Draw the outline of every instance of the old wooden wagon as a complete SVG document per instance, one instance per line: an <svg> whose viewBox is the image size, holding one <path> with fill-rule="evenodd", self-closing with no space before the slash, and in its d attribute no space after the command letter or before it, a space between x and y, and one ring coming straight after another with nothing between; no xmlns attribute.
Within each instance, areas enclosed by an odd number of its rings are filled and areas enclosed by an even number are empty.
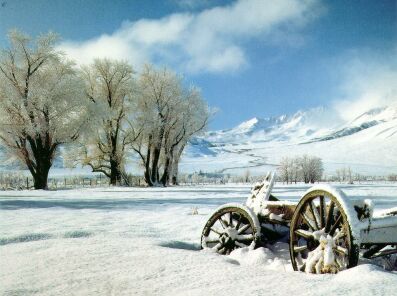
<svg viewBox="0 0 397 296"><path fill-rule="evenodd" d="M284 241L289 243L291 262L294 270L315 273L334 273L357 265L359 257L370 258L385 256L390 256L397 253L397 209L385 211L377 215L373 215L373 204L371 200L358 200L347 197L340 189L327 185L317 185L309 189L297 203L282 201L271 194L275 178L274 174L269 173L262 183L255 185L251 191L251 195L244 204L226 204L217 209L212 215L204 227L201 239L201 248L210 248L221 254L228 254L235 249L245 247L254 248L260 246L268 246L278 241Z"/></svg>

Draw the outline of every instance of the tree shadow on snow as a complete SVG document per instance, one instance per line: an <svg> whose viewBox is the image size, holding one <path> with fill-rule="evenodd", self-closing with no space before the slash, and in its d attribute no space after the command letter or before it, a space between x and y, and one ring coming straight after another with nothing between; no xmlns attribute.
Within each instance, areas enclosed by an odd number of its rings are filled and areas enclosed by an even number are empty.
<svg viewBox="0 0 397 296"><path fill-rule="evenodd" d="M0 200L0 210L15 210L31 208L47 208L60 207L70 209L125 209L141 207L142 208L151 208L154 206L187 205L194 206L198 206L203 204L216 206L231 202L241 203L245 201L245 198L238 197L230 198L196 198L174 199L160 198L152 199L148 198L136 199L119 199L109 198L108 200L100 199L74 200L23 200L19 199L13 200Z"/></svg>
<svg viewBox="0 0 397 296"><path fill-rule="evenodd" d="M200 245L192 243L189 243L181 241L172 241L168 242L160 243L159 246L168 248L177 249L189 250L193 250L195 251L200 250Z"/></svg>
<svg viewBox="0 0 397 296"><path fill-rule="evenodd" d="M72 231L66 232L63 236L63 238L81 238L88 237L93 235L93 233L86 231L76 230L78 231Z"/></svg>
<svg viewBox="0 0 397 296"><path fill-rule="evenodd" d="M33 241L46 240L54 237L50 234L42 233L29 233L31 234L26 234L14 237L2 238L0 238L0 246L3 245L11 244L16 243L29 242Z"/></svg>
<svg viewBox="0 0 397 296"><path fill-rule="evenodd" d="M11 244L38 241L51 239L56 238L63 238L67 239L74 238L83 238L88 237L93 235L93 233L87 231L77 230L75 231L71 231L67 232L62 235L54 235L46 233L30 233L17 236L11 237L0 238L0 246Z"/></svg>

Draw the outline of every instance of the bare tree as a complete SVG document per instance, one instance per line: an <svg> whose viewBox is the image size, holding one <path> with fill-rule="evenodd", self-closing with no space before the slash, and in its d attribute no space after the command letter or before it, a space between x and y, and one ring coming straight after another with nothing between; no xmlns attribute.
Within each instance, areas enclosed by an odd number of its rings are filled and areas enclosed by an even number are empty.
<svg viewBox="0 0 397 296"><path fill-rule="evenodd" d="M301 156L292 158L288 157L282 158L279 168L281 179L288 184L293 182L297 183L298 180L301 180L306 183L314 183L321 180L324 171L322 161L320 158L312 156L306 155Z"/></svg>
<svg viewBox="0 0 397 296"><path fill-rule="evenodd" d="M131 118L135 109L133 91L134 87L133 82L133 68L125 62L102 59L96 59L90 66L82 68L82 77L85 84L86 98L90 103L90 112L91 124L84 134L80 142L80 146L76 151L78 155L76 160L87 166L91 167L93 172L100 172L106 175L109 179L111 185L115 185L120 184L125 173L124 169L126 154L126 148L135 141L139 133L131 124Z"/></svg>
<svg viewBox="0 0 397 296"><path fill-rule="evenodd" d="M199 135L201 133L206 129L211 113L205 101L202 99L200 91L196 87L192 87L185 91L179 104L180 108L179 114L183 114L179 118L179 122L173 129L173 133L171 133L171 140L166 141L172 144L170 148L165 150L166 160L162 181L163 185L170 184L177 185L178 183L179 161L186 146L193 136Z"/></svg>
<svg viewBox="0 0 397 296"><path fill-rule="evenodd" d="M249 170L246 170L244 173L244 174L243 178L245 183L247 183L251 181L251 174Z"/></svg>
<svg viewBox="0 0 397 296"><path fill-rule="evenodd" d="M347 181L349 184L353 184L353 182L355 178L353 178L353 172L351 168L351 167L343 167L341 168L336 170L336 175L339 182L343 182Z"/></svg>
<svg viewBox="0 0 397 296"><path fill-rule="evenodd" d="M341 183L342 179L342 175L340 170L338 168L336 171L336 176L337 180Z"/></svg>
<svg viewBox="0 0 397 296"><path fill-rule="evenodd" d="M286 182L286 184L289 184L290 180L292 183L292 165L293 159L292 159L288 157L283 157L281 160L280 165L278 169L280 173L280 176L283 182Z"/></svg>
<svg viewBox="0 0 397 296"><path fill-rule="evenodd" d="M351 167L348 167L346 172L348 181L349 184L353 184L353 173L351 169Z"/></svg>
<svg viewBox="0 0 397 296"><path fill-rule="evenodd" d="M139 80L139 100L137 117L135 122L135 126L142 126L143 130L140 136L132 146L133 150L137 152L142 161L144 168L144 176L146 183L150 186L158 184L160 179L159 172L160 159L163 148L165 135L167 126L173 119L174 111L177 107L178 100L181 95L180 82L180 78L173 73L165 69L158 71L150 65L145 65Z"/></svg>
<svg viewBox="0 0 397 296"><path fill-rule="evenodd" d="M52 33L41 36L34 40L18 31L12 31L9 35L10 47L1 51L0 58L0 138L7 148L8 152L28 168L34 179L34 188L39 189L46 189L49 172L59 146L76 140L85 121L86 109L82 96L83 87L77 78L73 63L65 59L62 54L53 48L58 36Z"/></svg>
<svg viewBox="0 0 397 296"><path fill-rule="evenodd" d="M296 184L298 181L301 175L301 172L299 164L299 158L294 157L296 158L292 159L291 168L291 183L294 182Z"/></svg>
<svg viewBox="0 0 397 296"><path fill-rule="evenodd" d="M323 175L324 170L323 165L321 158L313 156L311 157L309 157L309 179L310 183L314 183L320 181Z"/></svg>
<svg viewBox="0 0 397 296"><path fill-rule="evenodd" d="M177 177L179 160L185 147L192 136L205 129L209 116L208 108L202 99L199 91L195 88L187 89L183 87L182 79L174 73L166 69L158 70L150 65L146 65L141 73L139 81L139 102L137 115L135 125L143 128L138 139L133 143L132 148L139 156L143 164L145 181L150 186L160 184L164 185L177 182Z"/></svg>

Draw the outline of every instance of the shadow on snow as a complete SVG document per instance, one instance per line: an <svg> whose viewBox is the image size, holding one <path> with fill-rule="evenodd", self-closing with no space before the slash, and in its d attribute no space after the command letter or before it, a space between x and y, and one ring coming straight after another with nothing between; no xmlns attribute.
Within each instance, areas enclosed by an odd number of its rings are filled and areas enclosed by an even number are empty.
<svg viewBox="0 0 397 296"><path fill-rule="evenodd" d="M34 209L60 207L62 208L73 209L126 209L140 207L165 206L178 205L190 205L195 206L204 204L205 205L221 205L230 202L236 202L240 203L245 201L245 198L238 197L224 198L213 198L208 198L173 199L162 198L152 199L148 198L138 199L110 199L106 200L100 199L78 200L23 200L19 199L15 200L0 200L0 210Z"/></svg>
<svg viewBox="0 0 397 296"><path fill-rule="evenodd" d="M29 242L44 240L46 240L56 238L63 238L67 239L74 238L82 238L91 236L94 233L90 232L81 230L77 230L75 231L71 231L67 232L62 235L58 236L52 234L44 233L30 233L17 236L11 237L0 238L0 246L11 244Z"/></svg>
<svg viewBox="0 0 397 296"><path fill-rule="evenodd" d="M169 248L175 249L194 250L200 250L200 245L192 243L189 243L181 241L172 241L168 242L160 243L159 246Z"/></svg>

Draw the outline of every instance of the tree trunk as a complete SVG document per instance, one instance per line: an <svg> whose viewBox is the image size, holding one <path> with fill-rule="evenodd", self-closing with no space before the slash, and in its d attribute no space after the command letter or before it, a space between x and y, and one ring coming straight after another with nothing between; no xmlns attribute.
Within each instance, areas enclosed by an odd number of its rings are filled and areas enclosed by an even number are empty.
<svg viewBox="0 0 397 296"><path fill-rule="evenodd" d="M172 156L167 156L166 159L164 167L164 171L161 179L161 183L165 186L169 185L169 183L171 168Z"/></svg>
<svg viewBox="0 0 397 296"><path fill-rule="evenodd" d="M182 155L184 149L187 143L182 143L174 158L173 157L172 172L171 181L173 185L178 185L178 181L179 165L179 161Z"/></svg>
<svg viewBox="0 0 397 296"><path fill-rule="evenodd" d="M120 164L115 160L111 160L110 163L111 170L110 171L110 185L115 186L120 185L121 183L122 175L120 167Z"/></svg>
<svg viewBox="0 0 397 296"><path fill-rule="evenodd" d="M51 163L48 162L42 163L36 167L38 168L33 176L34 182L34 188L37 189L47 190L48 188L48 177L49 171L51 167Z"/></svg>
<svg viewBox="0 0 397 296"><path fill-rule="evenodd" d="M178 175L179 167L178 168L179 163L178 160L174 160L173 162L172 169L171 184L175 185L179 185L178 179Z"/></svg>
<svg viewBox="0 0 397 296"><path fill-rule="evenodd" d="M149 135L148 140L148 145L147 149L146 160L144 164L145 166L145 170L144 175L145 181L149 187L153 186L153 183L151 177L150 171L151 155L151 145L152 137L153 136Z"/></svg>
<svg viewBox="0 0 397 296"><path fill-rule="evenodd" d="M160 128L159 134L157 139L154 139L153 157L151 170L151 178L153 183L155 184L159 182L159 163L162 147L164 137L165 129L164 122L163 122Z"/></svg>
<svg viewBox="0 0 397 296"><path fill-rule="evenodd" d="M48 177L50 169L51 168L57 145L53 144L48 140L43 143L42 138L38 137L34 139L30 137L28 141L30 145L30 149L33 155L30 154L26 146L23 148L23 152L26 164L30 171L34 180L34 189L48 189Z"/></svg>
<svg viewBox="0 0 397 296"><path fill-rule="evenodd" d="M160 157L161 149L157 147L156 146L153 150L153 157L151 169L151 179L154 184L155 184L159 182L158 173L158 165Z"/></svg>

